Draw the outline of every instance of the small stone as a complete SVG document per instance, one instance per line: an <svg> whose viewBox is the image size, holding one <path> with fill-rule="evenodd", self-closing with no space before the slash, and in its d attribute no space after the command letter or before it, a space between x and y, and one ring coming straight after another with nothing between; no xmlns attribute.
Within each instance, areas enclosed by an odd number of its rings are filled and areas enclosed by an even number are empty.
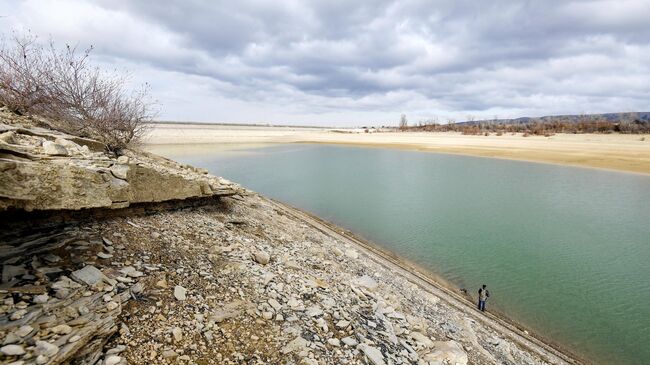
<svg viewBox="0 0 650 365"><path fill-rule="evenodd" d="M359 346L360 350L363 352L370 362L371 364L376 365L386 365L383 354L381 352L378 348L365 344L363 344Z"/></svg>
<svg viewBox="0 0 650 365"><path fill-rule="evenodd" d="M361 287L363 287L371 291L375 290L378 286L377 282L374 279L367 275L364 275L356 279L352 282L357 285Z"/></svg>
<svg viewBox="0 0 650 365"><path fill-rule="evenodd" d="M335 247L331 249L333 250L332 251L336 256L340 256L339 257L344 255L344 252L339 249L340 248Z"/></svg>
<svg viewBox="0 0 650 365"><path fill-rule="evenodd" d="M259 263L263 265L265 265L269 263L270 261L270 254L264 251L256 251L258 252L254 253L254 260Z"/></svg>
<svg viewBox="0 0 650 365"><path fill-rule="evenodd" d="M2 282L8 282L15 277L20 276L27 274L27 270L22 266L7 265L3 265L2 272Z"/></svg>
<svg viewBox="0 0 650 365"><path fill-rule="evenodd" d="M264 319L269 320L273 318L273 313L271 312L264 312L263 311L262 316Z"/></svg>
<svg viewBox="0 0 650 365"><path fill-rule="evenodd" d="M314 317L319 316L323 314L323 310L316 306L312 306L308 308L307 309L305 313L307 316Z"/></svg>
<svg viewBox="0 0 650 365"><path fill-rule="evenodd" d="M349 249L345 251L345 256L352 259L357 259L358 257L358 253L357 251L352 249Z"/></svg>
<svg viewBox="0 0 650 365"><path fill-rule="evenodd" d="M423 356L423 360L435 363L439 363L448 362L452 364L465 365L468 363L468 359L467 355L460 344L452 340L448 341L437 341L433 342L434 351Z"/></svg>
<svg viewBox="0 0 650 365"><path fill-rule="evenodd" d="M67 150L63 145L47 140L43 142L43 146L42 146L45 154L53 156L66 156L69 154Z"/></svg>
<svg viewBox="0 0 650 365"><path fill-rule="evenodd" d="M293 352L300 352L305 349L308 343L304 338L300 337L296 337L295 339L290 342L281 349L281 352L286 355L287 354Z"/></svg>
<svg viewBox="0 0 650 365"><path fill-rule="evenodd" d="M21 339L19 336L12 332L9 332L3 341L2 345L6 345L18 343Z"/></svg>
<svg viewBox="0 0 650 365"><path fill-rule="evenodd" d="M0 141L2 141L9 144L13 144L14 142L15 132L13 131L10 131L0 134Z"/></svg>
<svg viewBox="0 0 650 365"><path fill-rule="evenodd" d="M126 345L117 345L117 346L113 348L106 351L106 355L118 354L126 350Z"/></svg>
<svg viewBox="0 0 650 365"><path fill-rule="evenodd" d="M5 355L8 356L15 356L24 355L25 351L23 347L19 345L15 345L11 344L13 345L7 345L0 348L0 352Z"/></svg>
<svg viewBox="0 0 650 365"><path fill-rule="evenodd" d="M108 311L111 311L119 307L119 304L114 301L110 301L106 306Z"/></svg>
<svg viewBox="0 0 650 365"><path fill-rule="evenodd" d="M36 304L43 304L47 302L49 298L49 295L47 294L40 294L42 295L37 295L33 297L32 302Z"/></svg>
<svg viewBox="0 0 650 365"><path fill-rule="evenodd" d="M151 235L152 238L154 239L158 239L160 237L160 233L156 232L152 232Z"/></svg>
<svg viewBox="0 0 650 365"><path fill-rule="evenodd" d="M86 284L92 286L98 283L103 281L108 282L110 281L100 270L95 267L91 265L88 265L83 268L75 271L71 273L71 277L75 280Z"/></svg>
<svg viewBox="0 0 650 365"><path fill-rule="evenodd" d="M173 358L177 357L178 355L175 351L171 350L166 350L162 352L162 357L166 359Z"/></svg>
<svg viewBox="0 0 650 365"><path fill-rule="evenodd" d="M421 333L416 331L410 333L410 335L413 339L421 344L425 347L430 348L434 345L433 341L428 338L428 337Z"/></svg>
<svg viewBox="0 0 650 365"><path fill-rule="evenodd" d="M38 355L36 359L36 363L40 365L46 364L49 360L49 358L43 355Z"/></svg>
<svg viewBox="0 0 650 365"><path fill-rule="evenodd" d="M58 346L55 345L45 341L36 341L36 346L34 352L38 355L42 355L47 357L51 357L58 353L59 349Z"/></svg>
<svg viewBox="0 0 650 365"><path fill-rule="evenodd" d="M50 331L56 334L62 335L66 335L70 333L71 333L72 329L69 325L63 324L62 324L51 328Z"/></svg>
<svg viewBox="0 0 650 365"><path fill-rule="evenodd" d="M276 300L272 298L268 300L269 306L270 304L272 308L273 307L274 310L279 311L282 307L282 305Z"/></svg>
<svg viewBox="0 0 650 365"><path fill-rule="evenodd" d="M178 327L174 327L172 330L172 335L173 335L176 342L180 342L182 340L183 336L182 330Z"/></svg>
<svg viewBox="0 0 650 365"><path fill-rule="evenodd" d="M329 344L335 347L340 347L340 341L338 339L334 338L331 338L327 340L328 344Z"/></svg>
<svg viewBox="0 0 650 365"><path fill-rule="evenodd" d="M66 276L60 276L56 282L55 282L51 285L52 289L56 290L61 289L70 289L79 288L82 286L76 282L75 282Z"/></svg>
<svg viewBox="0 0 650 365"><path fill-rule="evenodd" d="M21 309L14 312L10 315L10 320L15 321L23 318L27 312L25 309Z"/></svg>
<svg viewBox="0 0 650 365"><path fill-rule="evenodd" d="M341 340L344 344L348 346L353 347L358 345L358 341L353 337L351 336L347 336L349 337L342 338Z"/></svg>
<svg viewBox="0 0 650 365"><path fill-rule="evenodd" d="M80 146L74 142L71 141L63 138L56 138L54 142L63 146L66 148L72 149L76 149L80 148Z"/></svg>
<svg viewBox="0 0 650 365"><path fill-rule="evenodd" d="M82 338L78 335L73 335L75 336L70 337L68 340L69 343L73 343L78 341Z"/></svg>
<svg viewBox="0 0 650 365"><path fill-rule="evenodd" d="M128 164L129 162L129 157L127 156L122 155L117 158L117 162L121 164Z"/></svg>
<svg viewBox="0 0 650 365"><path fill-rule="evenodd" d="M119 179L126 180L127 180L129 169L130 171L130 165L119 164L118 165L114 165L110 167L110 170L113 175L114 176Z"/></svg>
<svg viewBox="0 0 650 365"><path fill-rule="evenodd" d="M70 292L68 289L62 288L55 291L55 297L59 299L63 299L67 298L70 294Z"/></svg>
<svg viewBox="0 0 650 365"><path fill-rule="evenodd" d="M109 355L105 360L104 365L115 365L121 362L122 360L123 359L119 356L115 355Z"/></svg>
<svg viewBox="0 0 650 365"><path fill-rule="evenodd" d="M111 254L106 253L102 252L99 252L96 254L98 258L104 259L108 259L113 257L113 255Z"/></svg>
<svg viewBox="0 0 650 365"><path fill-rule="evenodd" d="M168 288L168 284L166 280L164 279L160 279L162 280L158 280L155 284L156 287L159 288L164 289Z"/></svg>
<svg viewBox="0 0 650 365"><path fill-rule="evenodd" d="M21 326L15 333L17 333L15 334L21 337L25 337L31 333L34 329L34 328L28 325L23 325L25 326Z"/></svg>
<svg viewBox="0 0 650 365"><path fill-rule="evenodd" d="M174 296L177 300L182 301L186 300L186 296L187 290L183 287L179 285L176 285L174 289Z"/></svg>
<svg viewBox="0 0 650 365"><path fill-rule="evenodd" d="M348 327L350 324L350 322L346 320L339 320L335 325L336 327L340 329L344 329Z"/></svg>
<svg viewBox="0 0 650 365"><path fill-rule="evenodd" d="M136 283L138 284L132 285L130 289L133 294L138 294L143 292L144 288L142 284L140 283Z"/></svg>

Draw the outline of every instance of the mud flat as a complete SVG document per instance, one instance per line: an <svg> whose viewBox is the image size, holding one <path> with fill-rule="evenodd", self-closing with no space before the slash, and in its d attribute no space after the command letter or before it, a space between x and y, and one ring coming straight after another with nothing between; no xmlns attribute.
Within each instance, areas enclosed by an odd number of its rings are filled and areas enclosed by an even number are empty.
<svg viewBox="0 0 650 365"><path fill-rule="evenodd" d="M600 168L639 173L650 174L650 135L598 134L557 134L549 137L537 136L524 137L520 134L512 135L468 136L457 133L399 132L364 133L360 130L337 130L317 128L264 127L187 124L154 124L145 143L152 147L163 144L187 145L208 144L217 145L222 148L231 144L311 143L347 144L382 147L413 149L425 151L521 160L576 166Z"/></svg>

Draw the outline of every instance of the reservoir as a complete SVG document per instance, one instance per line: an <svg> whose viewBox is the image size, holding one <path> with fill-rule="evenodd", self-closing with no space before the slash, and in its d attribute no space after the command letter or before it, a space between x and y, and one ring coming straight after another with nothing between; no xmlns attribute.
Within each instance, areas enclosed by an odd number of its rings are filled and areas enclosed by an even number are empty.
<svg viewBox="0 0 650 365"><path fill-rule="evenodd" d="M554 165L392 149L303 144L242 147L235 151L217 146L151 146L148 150L170 158L204 168L262 194L305 210L354 232L434 272L455 286L475 293L481 284L487 284L491 294L488 307L524 324L528 328L594 362L601 363L644 364L650 356L650 176Z"/></svg>

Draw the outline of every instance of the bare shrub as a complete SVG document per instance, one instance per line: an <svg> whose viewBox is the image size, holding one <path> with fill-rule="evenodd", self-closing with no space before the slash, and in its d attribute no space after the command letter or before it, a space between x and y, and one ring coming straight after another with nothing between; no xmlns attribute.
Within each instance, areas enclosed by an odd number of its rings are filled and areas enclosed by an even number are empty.
<svg viewBox="0 0 650 365"><path fill-rule="evenodd" d="M42 46L38 45L36 37L30 34L23 36L13 34L11 38L3 41L0 50L0 103L17 113L22 114L28 113L32 108L40 104L46 103L47 94L46 90L49 84L47 75L51 73L50 66Z"/></svg>
<svg viewBox="0 0 650 365"><path fill-rule="evenodd" d="M3 47L0 53L0 80L9 80L0 84L0 102L17 112L37 114L50 119L57 128L72 134L94 138L105 143L110 150L119 150L138 140L145 133L145 125L153 119L152 111L154 104L149 97L149 89L147 85L136 91L128 92L128 75L115 72L105 72L90 64L89 59L92 47L80 52L74 47L68 45L62 50L57 49L51 41L48 49L37 43L34 38L27 39L14 36L12 40L13 47Z"/></svg>

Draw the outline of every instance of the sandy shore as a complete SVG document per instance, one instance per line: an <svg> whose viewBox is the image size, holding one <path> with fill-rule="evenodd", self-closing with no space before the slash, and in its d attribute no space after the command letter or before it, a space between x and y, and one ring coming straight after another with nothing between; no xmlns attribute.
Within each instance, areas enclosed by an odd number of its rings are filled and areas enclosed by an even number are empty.
<svg viewBox="0 0 650 365"><path fill-rule="evenodd" d="M468 136L457 133L399 132L369 133L344 133L334 130L315 128L265 127L227 126L187 124L155 124L144 143L148 145L213 144L227 145L234 144L315 143L343 144L401 148L435 152L520 160L576 166L599 168L639 173L650 174L650 135L592 134L559 134L549 137L536 136L524 137L520 134L512 135Z"/></svg>

